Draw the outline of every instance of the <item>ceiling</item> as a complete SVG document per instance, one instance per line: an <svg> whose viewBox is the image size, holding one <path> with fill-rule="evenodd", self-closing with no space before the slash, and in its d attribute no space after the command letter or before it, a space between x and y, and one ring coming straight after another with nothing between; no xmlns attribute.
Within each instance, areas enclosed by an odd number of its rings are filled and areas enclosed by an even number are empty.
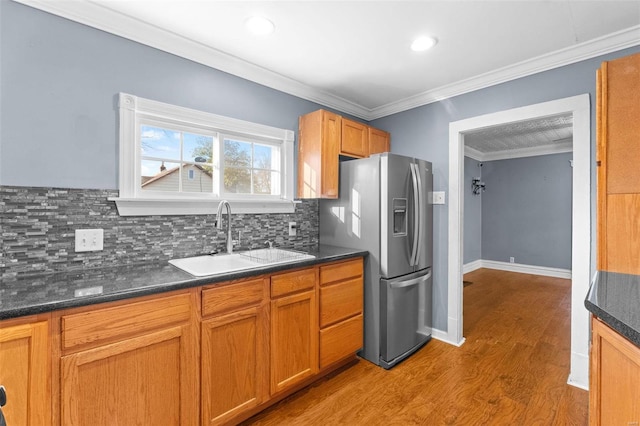
<svg viewBox="0 0 640 426"><path fill-rule="evenodd" d="M367 120L371 120L456 95L624 48L640 44L640 1L586 1L582 0L544 1L253 1L151 0L15 0L172 53ZM244 30L243 21L255 14L265 16L275 24L275 32L268 36L255 36ZM418 54L408 48L414 38L424 34L435 36L439 42L433 49Z"/></svg>
<svg viewBox="0 0 640 426"><path fill-rule="evenodd" d="M525 121L508 123L472 131L464 134L465 155L480 161L484 161L568 152L573 150L573 114L563 114L558 116L542 117Z"/></svg>

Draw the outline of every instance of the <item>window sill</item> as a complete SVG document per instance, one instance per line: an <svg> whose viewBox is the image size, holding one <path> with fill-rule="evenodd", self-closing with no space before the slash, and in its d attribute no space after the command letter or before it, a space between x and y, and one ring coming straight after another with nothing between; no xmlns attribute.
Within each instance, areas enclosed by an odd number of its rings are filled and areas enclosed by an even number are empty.
<svg viewBox="0 0 640 426"><path fill-rule="evenodd" d="M215 214L220 200L188 199L190 198L179 199L125 198L114 197L108 199L115 202L120 216L147 216L170 215L208 215ZM295 212L295 205L299 201L281 200L256 200L248 201L247 200L229 200L232 213L245 214L278 213L291 213Z"/></svg>

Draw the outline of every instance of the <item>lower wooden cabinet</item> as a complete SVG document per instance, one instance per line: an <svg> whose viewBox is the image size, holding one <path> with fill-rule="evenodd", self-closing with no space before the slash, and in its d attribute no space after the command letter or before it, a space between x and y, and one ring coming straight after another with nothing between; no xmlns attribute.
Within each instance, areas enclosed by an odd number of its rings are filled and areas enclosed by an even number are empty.
<svg viewBox="0 0 640 426"><path fill-rule="evenodd" d="M603 323L594 317L592 321L592 334L590 384L589 422L591 426L600 425L635 425L640 424L640 349Z"/></svg>
<svg viewBox="0 0 640 426"><path fill-rule="evenodd" d="M320 267L320 306L319 310L320 326L320 355L319 360L321 369L325 368L338 361L356 352L362 348L363 340L363 258L325 265Z"/></svg>
<svg viewBox="0 0 640 426"><path fill-rule="evenodd" d="M224 424L251 410L268 399L269 362L268 355L268 279L251 279L242 282L219 286L203 291L203 312L212 315L203 319L201 331L202 338L201 344L202 425Z"/></svg>
<svg viewBox="0 0 640 426"><path fill-rule="evenodd" d="M352 359L362 344L362 285L363 261L359 259L332 263L181 291L60 311L50 314L0 321L0 384L7 388L8 402L3 409L8 425L181 425L210 425L238 423Z"/></svg>
<svg viewBox="0 0 640 426"><path fill-rule="evenodd" d="M61 316L63 354L61 361L61 425L131 425L136 424L199 425L198 412L198 323L192 313L196 311L191 293L185 293L131 303L94 307L92 311L69 312Z"/></svg>
<svg viewBox="0 0 640 426"><path fill-rule="evenodd" d="M36 318L22 318L18 320L11 320L0 322L0 385L5 386L7 397L7 403L2 409L8 425L23 425L35 426L51 424L51 373L49 335L49 321Z"/></svg>
<svg viewBox="0 0 640 426"><path fill-rule="evenodd" d="M293 387L318 372L318 325L316 301L316 271L314 267L309 269L281 274L272 277L271 326L271 395Z"/></svg>

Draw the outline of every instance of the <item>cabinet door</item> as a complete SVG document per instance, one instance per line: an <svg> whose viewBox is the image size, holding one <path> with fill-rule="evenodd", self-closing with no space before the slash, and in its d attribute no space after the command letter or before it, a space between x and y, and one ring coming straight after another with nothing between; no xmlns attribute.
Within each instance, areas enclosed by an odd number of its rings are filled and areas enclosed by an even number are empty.
<svg viewBox="0 0 640 426"><path fill-rule="evenodd" d="M324 110L319 110L300 117L299 122L298 167L298 198L338 198L339 153L340 147L342 117Z"/></svg>
<svg viewBox="0 0 640 426"><path fill-rule="evenodd" d="M623 425L640 424L640 349L595 318L592 322L593 328L591 354L590 410L589 414L590 425Z"/></svg>
<svg viewBox="0 0 640 426"><path fill-rule="evenodd" d="M197 347L193 347L195 329L190 325L167 327L167 328L64 356L61 360L61 413L63 425L131 425L135 424L190 425L198 424L197 402L199 398L197 387Z"/></svg>
<svg viewBox="0 0 640 426"><path fill-rule="evenodd" d="M349 156L362 158L368 156L369 143L368 138L368 127L361 123L344 118L342 118L342 130L340 150L340 154Z"/></svg>
<svg viewBox="0 0 640 426"><path fill-rule="evenodd" d="M255 407L268 397L268 324L264 308L256 306L238 312L207 320L202 323L202 395L203 425L223 424L241 413Z"/></svg>
<svg viewBox="0 0 640 426"><path fill-rule="evenodd" d="M60 390L60 421L62 425L121 425L138 424L199 425L199 326L196 307L198 294L195 290L171 293L58 312L61 329Z"/></svg>
<svg viewBox="0 0 640 426"><path fill-rule="evenodd" d="M50 372L48 335L49 329L47 320L40 322L9 326L0 325L0 384L6 388L7 398L7 404L2 408L8 425L51 425L51 419Z"/></svg>
<svg viewBox="0 0 640 426"><path fill-rule="evenodd" d="M271 305L271 393L274 394L297 384L318 372L318 333L316 299L316 291L312 290L272 300Z"/></svg>
<svg viewBox="0 0 640 426"><path fill-rule="evenodd" d="M368 128L369 134L369 155L386 152L390 151L390 133L374 128L370 127Z"/></svg>
<svg viewBox="0 0 640 426"><path fill-rule="evenodd" d="M597 87L597 147L598 185L597 189L598 269L607 271L631 274L640 274L640 235L637 231L640 227L640 171L637 160L640 156L640 107L638 100L640 93L640 54L636 54L604 63L598 72Z"/></svg>

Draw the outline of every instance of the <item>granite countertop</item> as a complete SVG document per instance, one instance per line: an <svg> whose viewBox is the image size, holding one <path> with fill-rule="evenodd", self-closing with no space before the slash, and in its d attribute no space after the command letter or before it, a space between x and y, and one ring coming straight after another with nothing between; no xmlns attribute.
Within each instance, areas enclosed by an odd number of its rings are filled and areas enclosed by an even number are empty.
<svg viewBox="0 0 640 426"><path fill-rule="evenodd" d="M0 320L22 316L48 312L60 309L83 306L210 284L257 275L367 255L366 251L324 245L320 245L317 251L310 251L316 258L285 264L272 265L248 270L203 277L195 277L166 262L162 262L143 265L133 265L110 267L43 275L32 277L3 279L0 283Z"/></svg>
<svg viewBox="0 0 640 426"><path fill-rule="evenodd" d="M590 312L640 348L640 275L635 275L598 271L592 283L584 305Z"/></svg>

